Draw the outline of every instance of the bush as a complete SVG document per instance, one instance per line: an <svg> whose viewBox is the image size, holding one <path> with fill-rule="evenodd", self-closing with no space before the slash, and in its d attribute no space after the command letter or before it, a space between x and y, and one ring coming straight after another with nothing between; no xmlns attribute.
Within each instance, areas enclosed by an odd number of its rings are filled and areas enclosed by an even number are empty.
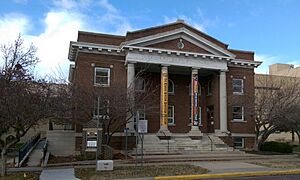
<svg viewBox="0 0 300 180"><path fill-rule="evenodd" d="M284 143L280 142L270 141L271 142L266 142L262 145L261 150L264 151L276 152L283 153L292 153L293 151L293 146L288 144L289 143Z"/></svg>

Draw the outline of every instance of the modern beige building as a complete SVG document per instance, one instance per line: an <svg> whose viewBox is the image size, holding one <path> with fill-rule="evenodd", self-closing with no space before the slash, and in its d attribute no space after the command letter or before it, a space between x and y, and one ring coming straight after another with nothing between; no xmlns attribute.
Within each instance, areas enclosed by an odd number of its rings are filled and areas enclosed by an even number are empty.
<svg viewBox="0 0 300 180"><path fill-rule="evenodd" d="M282 76L295 77L300 77L300 67L295 67L294 65L288 64L281 64L277 63L277 64L270 65L269 68L269 74L272 75Z"/></svg>
<svg viewBox="0 0 300 180"><path fill-rule="evenodd" d="M274 84L280 84L280 85L285 84L293 80L296 78L300 80L300 67L295 67L294 65L288 64L284 64L276 63L278 64L273 64L269 66L269 74L255 74L255 88L256 90L264 88L268 88L270 91L275 90L276 90L276 85L274 87ZM291 132L274 132L276 133L270 135L268 139L268 141L292 142L293 140L293 136ZM298 139L297 135L295 134L293 143L297 144L299 142Z"/></svg>

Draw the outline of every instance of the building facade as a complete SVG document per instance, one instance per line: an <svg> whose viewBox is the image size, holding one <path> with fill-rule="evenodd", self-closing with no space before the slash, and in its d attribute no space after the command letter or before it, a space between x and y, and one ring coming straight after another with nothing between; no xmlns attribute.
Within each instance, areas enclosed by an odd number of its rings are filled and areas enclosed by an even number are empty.
<svg viewBox="0 0 300 180"><path fill-rule="evenodd" d="M159 86L159 93L151 95L151 100L155 103L151 108L144 106L141 118L148 120L148 134L170 137L180 135L188 137L192 140L199 140L207 134L212 134L231 146L246 148L252 148L254 141L254 118L252 113L254 105L254 69L261 64L254 60L254 52L229 49L228 45L188 25L182 19L173 23L130 32L123 36L86 32L79 31L77 42L70 42L69 60L75 64L70 67L70 81L74 84L79 84L89 89L107 89L118 86L121 91L126 91L131 84L135 83L135 87L145 90L143 84L145 80L136 81L135 77L139 70L144 67L153 82L151 86ZM78 126L77 130L78 134L76 140L78 150L83 147L79 144L83 142L84 136L79 135L83 128ZM125 124L129 131L134 131L135 125L134 120ZM121 140L123 135L122 131L114 137Z"/></svg>

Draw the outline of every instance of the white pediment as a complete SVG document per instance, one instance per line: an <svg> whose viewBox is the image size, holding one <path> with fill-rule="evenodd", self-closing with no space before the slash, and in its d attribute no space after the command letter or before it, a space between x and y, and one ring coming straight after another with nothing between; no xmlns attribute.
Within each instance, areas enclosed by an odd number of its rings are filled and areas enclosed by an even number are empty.
<svg viewBox="0 0 300 180"><path fill-rule="evenodd" d="M225 56L231 58L235 58L235 55L227 50L206 39L191 31L186 28L183 27L181 28L165 32L136 39L129 41L124 42L122 45L125 46L137 46L144 47L155 44L172 40L177 39L183 39L217 56Z"/></svg>

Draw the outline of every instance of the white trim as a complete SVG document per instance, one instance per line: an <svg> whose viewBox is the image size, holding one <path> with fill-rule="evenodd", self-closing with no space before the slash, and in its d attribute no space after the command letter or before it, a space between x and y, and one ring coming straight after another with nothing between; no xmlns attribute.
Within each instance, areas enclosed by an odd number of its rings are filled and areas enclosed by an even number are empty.
<svg viewBox="0 0 300 180"><path fill-rule="evenodd" d="M217 59L210 59L199 57L195 58L194 56L191 56L183 58L173 54L174 55L162 54L156 54L152 53L152 54L145 52L133 51L129 51L126 56L126 58L125 63L134 62L146 63L151 64L157 64L161 65L161 64L185 67L197 68L201 68L219 70L227 70L228 68L227 63L228 62L223 60L221 61Z"/></svg>
<svg viewBox="0 0 300 180"><path fill-rule="evenodd" d="M229 62L234 65L238 65L245 66L243 65L251 66L256 68L260 65L261 65L262 62L258 61L253 61L242 59L233 59Z"/></svg>
<svg viewBox="0 0 300 180"><path fill-rule="evenodd" d="M232 106L232 116L234 116L233 113L234 115L234 107L241 107L242 109L242 119L235 119L233 118L235 117L231 117L234 119L232 121L237 122L244 122L245 118L244 120L244 106Z"/></svg>
<svg viewBox="0 0 300 180"><path fill-rule="evenodd" d="M243 95L244 93L244 79L240 78L233 78L232 80L233 94L238 95ZM241 90L243 92L238 92L234 91L234 87L240 87L240 86L235 85L234 82L235 81L236 81L239 80L241 81Z"/></svg>
<svg viewBox="0 0 300 180"><path fill-rule="evenodd" d="M122 43L124 45L138 45L147 42L152 41L158 39L165 38L170 36L180 34L178 35L189 37L194 39L197 41L201 42L211 48L222 53L227 56L231 58L235 58L237 56L227 50L224 49L215 44L200 36L187 29L184 27L177 29L161 33L136 39Z"/></svg>
<svg viewBox="0 0 300 180"><path fill-rule="evenodd" d="M173 105L168 105L168 111L170 107L171 109L172 107L172 117L169 117L169 112L168 115L168 126L169 126L175 125L175 106ZM169 123L169 119L173 120L172 121L172 123Z"/></svg>
<svg viewBox="0 0 300 180"><path fill-rule="evenodd" d="M174 95L175 93L175 85L173 81L174 80L168 79L168 86L170 84L174 85L172 87L172 91L170 91L169 92L170 88L168 88L168 94L170 95Z"/></svg>
<svg viewBox="0 0 300 180"><path fill-rule="evenodd" d="M110 85L110 68L100 67L95 67L94 70L94 86L109 87ZM106 84L97 83L96 81L96 77L97 75L96 74L97 70L108 70L108 74L107 79L108 77L108 83Z"/></svg>

